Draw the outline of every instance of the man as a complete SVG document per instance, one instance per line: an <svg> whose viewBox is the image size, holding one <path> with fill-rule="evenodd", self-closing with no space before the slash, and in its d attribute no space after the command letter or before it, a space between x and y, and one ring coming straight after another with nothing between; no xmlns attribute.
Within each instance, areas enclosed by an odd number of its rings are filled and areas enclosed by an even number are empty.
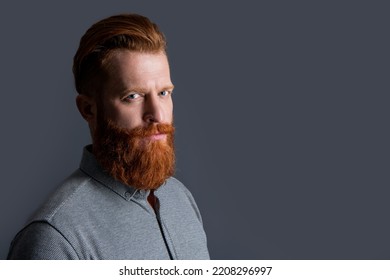
<svg viewBox="0 0 390 280"><path fill-rule="evenodd" d="M208 259L209 255L200 214L192 195L179 181L172 177L174 171L173 124L172 85L166 51L166 40L156 25L147 18L136 14L126 14L107 18L94 24L81 39L79 48L74 58L73 73L78 94L76 101L80 113L88 123L92 138L92 145L85 147L80 167L60 187L12 242L8 258L13 259Z"/></svg>

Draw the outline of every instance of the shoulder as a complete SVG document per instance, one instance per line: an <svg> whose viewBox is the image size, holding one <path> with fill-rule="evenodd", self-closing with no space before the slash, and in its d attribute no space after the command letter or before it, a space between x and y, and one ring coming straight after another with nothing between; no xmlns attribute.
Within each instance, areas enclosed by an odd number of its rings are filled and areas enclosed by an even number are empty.
<svg viewBox="0 0 390 280"><path fill-rule="evenodd" d="M46 221L50 222L57 214L57 213L71 210L76 204L80 203L84 196L87 196L91 191L92 178L84 173L78 169L61 183L42 206L35 214L30 222L37 221Z"/></svg>
<svg viewBox="0 0 390 280"><path fill-rule="evenodd" d="M25 227L17 234L12 242L9 255L9 259L77 259L81 251L77 245L77 236L92 228L91 223L99 224L94 216L101 214L100 209L105 209L108 198L112 197L112 191L104 186L82 171L78 169L61 183L53 193L32 217Z"/></svg>
<svg viewBox="0 0 390 280"><path fill-rule="evenodd" d="M171 178L168 178L164 186L162 187L164 188L171 193L185 195L188 199L193 200L195 200L194 199L191 193L187 187L180 181L174 177L169 177Z"/></svg>
<svg viewBox="0 0 390 280"><path fill-rule="evenodd" d="M25 227L18 232L11 244L8 259L78 259L77 254L68 240L63 233L64 224L71 222L70 216L72 212L77 211L77 206L83 199L84 193L90 189L91 182L91 178L78 169L62 182L32 217Z"/></svg>
<svg viewBox="0 0 390 280"><path fill-rule="evenodd" d="M41 260L56 259L60 260L69 259L78 259L76 252L66 238L54 227L48 223L35 221L29 224L17 234L11 244L10 250L7 259L26 260Z"/></svg>
<svg viewBox="0 0 390 280"><path fill-rule="evenodd" d="M182 203L187 205L191 207L194 211L200 222L202 222L202 220L200 212L195 200L192 194L188 188L180 181L174 177L170 177L166 182L164 186L163 187L163 191L169 195L172 201L174 200L176 202L181 201Z"/></svg>

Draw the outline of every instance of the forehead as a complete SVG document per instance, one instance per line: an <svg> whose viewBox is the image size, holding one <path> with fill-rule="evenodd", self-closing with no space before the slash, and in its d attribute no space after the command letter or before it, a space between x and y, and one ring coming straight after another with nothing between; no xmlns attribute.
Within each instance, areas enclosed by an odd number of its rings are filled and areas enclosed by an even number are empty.
<svg viewBox="0 0 390 280"><path fill-rule="evenodd" d="M108 82L111 82L115 84L125 86L136 85L138 86L153 82L156 83L163 83L170 82L170 75L168 59L164 52L152 53L148 53L125 50L118 50L113 52L107 60L106 73L108 78Z"/></svg>

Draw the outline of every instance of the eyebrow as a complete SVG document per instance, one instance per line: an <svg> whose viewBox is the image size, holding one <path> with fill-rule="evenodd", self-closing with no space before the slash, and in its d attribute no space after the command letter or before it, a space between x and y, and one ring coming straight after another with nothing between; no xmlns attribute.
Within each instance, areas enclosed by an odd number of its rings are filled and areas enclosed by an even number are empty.
<svg viewBox="0 0 390 280"><path fill-rule="evenodd" d="M122 91L122 92L124 95L130 93L130 92L143 93L148 93L148 90L145 88L129 88ZM163 87L163 88L159 90L159 92L168 90L171 91L174 89L174 85L172 84L173 85Z"/></svg>

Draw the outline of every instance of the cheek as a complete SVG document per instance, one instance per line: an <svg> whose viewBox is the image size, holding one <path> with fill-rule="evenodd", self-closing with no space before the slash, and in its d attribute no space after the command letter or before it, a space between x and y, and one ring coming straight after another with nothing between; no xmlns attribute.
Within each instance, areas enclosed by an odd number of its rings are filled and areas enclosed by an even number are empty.
<svg viewBox="0 0 390 280"><path fill-rule="evenodd" d="M169 103L168 101L166 112L167 116L167 120L168 122L172 122L173 120L173 103L171 99Z"/></svg>
<svg viewBox="0 0 390 280"><path fill-rule="evenodd" d="M141 125L142 125L142 118L138 112L130 111L124 111L117 115L116 120L115 120L118 125L118 126L129 129L132 129Z"/></svg>
<svg viewBox="0 0 390 280"><path fill-rule="evenodd" d="M132 108L131 109L125 106L113 106L110 111L109 115L106 117L108 117L118 126L124 128L131 129L141 125L142 123L142 117L139 108L134 107Z"/></svg>

